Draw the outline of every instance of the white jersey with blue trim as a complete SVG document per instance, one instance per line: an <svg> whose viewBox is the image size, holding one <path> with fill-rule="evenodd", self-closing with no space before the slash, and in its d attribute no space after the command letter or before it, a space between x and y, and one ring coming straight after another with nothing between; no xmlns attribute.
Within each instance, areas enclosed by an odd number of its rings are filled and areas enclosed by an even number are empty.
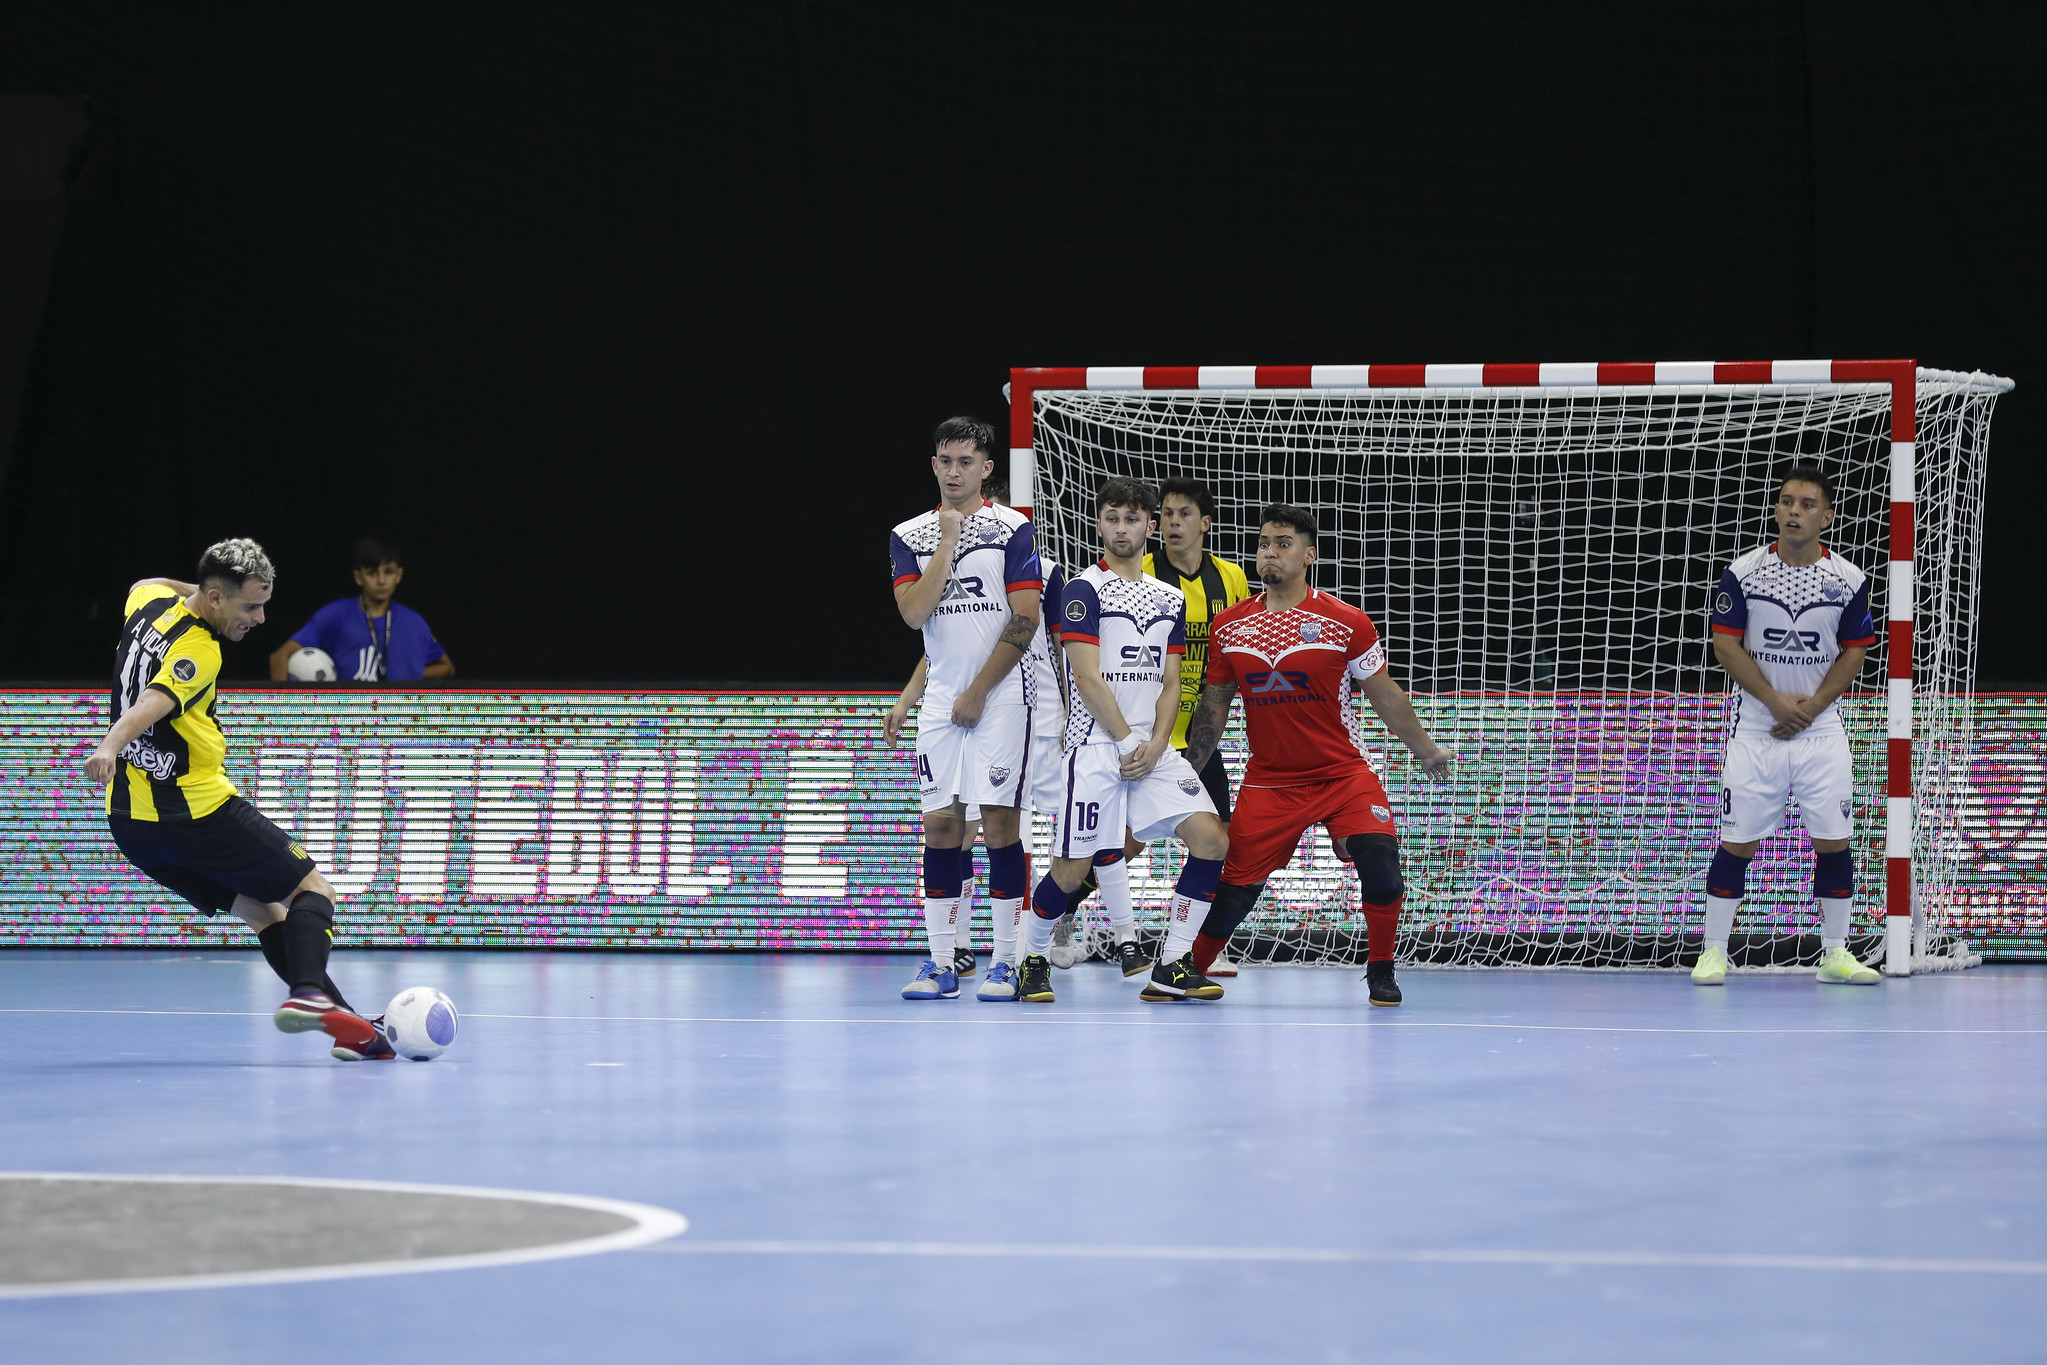
<svg viewBox="0 0 2047 1365"><path fill-rule="evenodd" d="M1713 602L1712 631L1739 637L1772 688L1789 696L1813 696L1843 650L1873 645L1876 634L1870 610L1868 580L1858 568L1822 547L1819 558L1810 565L1791 565L1780 559L1775 542L1741 556L1724 571ZM1737 685L1735 733L1768 734L1775 721L1761 701ZM1831 703L1805 732L1814 735L1844 731L1836 706Z"/></svg>
<svg viewBox="0 0 2047 1365"><path fill-rule="evenodd" d="M1042 589L1033 527L1028 518L1011 508L986 501L967 518L960 535L942 599L922 628L928 665L924 707L948 707L970 685L992 654L1010 618L1009 591ZM921 579L942 538L937 509L895 526L888 539L894 586ZM1027 668L1013 668L986 698L989 706L1034 704L1036 691Z"/></svg>
<svg viewBox="0 0 2047 1365"><path fill-rule="evenodd" d="M1058 618L1062 645L1078 642L1098 645L1100 672L1132 733L1150 740L1161 689L1170 682L1177 696L1180 659L1186 649L1185 597L1180 590L1146 574L1134 580L1125 579L1100 562L1065 582ZM1070 659L1065 670L1069 698L1063 746L1069 751L1091 744L1117 744L1088 709L1074 681Z"/></svg>

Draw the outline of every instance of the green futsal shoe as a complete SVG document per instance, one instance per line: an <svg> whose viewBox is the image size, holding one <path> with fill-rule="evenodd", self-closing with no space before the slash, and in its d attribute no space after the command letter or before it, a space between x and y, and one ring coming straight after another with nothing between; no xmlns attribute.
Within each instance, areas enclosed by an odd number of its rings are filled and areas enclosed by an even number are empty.
<svg viewBox="0 0 2047 1365"><path fill-rule="evenodd" d="M1833 948L1823 958L1817 972L1817 981L1822 984L1874 985L1880 981L1880 973L1860 962L1846 947Z"/></svg>
<svg viewBox="0 0 2047 1365"><path fill-rule="evenodd" d="M1703 949L1690 977L1696 986L1724 986L1726 975L1732 965L1726 950L1709 945Z"/></svg>

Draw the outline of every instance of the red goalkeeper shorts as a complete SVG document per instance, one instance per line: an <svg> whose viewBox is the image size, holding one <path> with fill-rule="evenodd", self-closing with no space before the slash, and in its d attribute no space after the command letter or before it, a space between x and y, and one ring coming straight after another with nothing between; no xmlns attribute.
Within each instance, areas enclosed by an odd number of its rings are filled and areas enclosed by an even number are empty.
<svg viewBox="0 0 2047 1365"><path fill-rule="evenodd" d="M1221 881L1238 886L1259 883L1289 864L1305 832L1319 823L1327 826L1331 835L1342 838L1365 833L1396 834L1389 799L1378 777L1366 768L1353 776L1309 785L1286 787L1240 787L1229 831L1229 847Z"/></svg>

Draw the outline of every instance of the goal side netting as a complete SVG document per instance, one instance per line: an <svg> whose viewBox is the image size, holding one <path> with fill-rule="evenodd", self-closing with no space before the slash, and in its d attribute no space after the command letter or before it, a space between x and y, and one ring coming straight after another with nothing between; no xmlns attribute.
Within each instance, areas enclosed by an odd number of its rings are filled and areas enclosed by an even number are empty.
<svg viewBox="0 0 2047 1365"><path fill-rule="evenodd" d="M1711 658L1707 622L1722 567L1773 537L1774 474L1795 458L1820 462L1837 484L1829 547L1868 574L1879 639L1841 706L1855 758L1857 895L1851 946L1866 962L1883 958L1886 903L1887 739L1899 692L1888 684L1894 470L1890 383L1661 384L1504 387L1239 388L1040 387L1029 393L1031 508L1045 552L1069 565L1095 558L1094 493L1111 476L1201 478L1217 496L1210 550L1253 570L1259 508L1277 501L1310 507L1323 525L1313 584L1367 610L1387 642L1392 669L1434 737L1459 756L1450 781L1432 784L1368 712L1364 729L1397 811L1407 892L1398 947L1402 961L1425 964L1675 967L1698 950L1705 868L1718 836L1719 771L1729 714L1729 681ZM1967 924L1955 883L1968 766L1987 434L1996 397L2011 385L1988 375L1917 370L1911 689L1913 966L1921 970L1968 965ZM1310 832L1230 945L1242 961L1361 962L1366 939L1354 877L1319 830ZM1738 968L1811 966L1820 950L1811 853L1795 809L1754 860L1731 948ZM1182 852L1168 839L1131 866L1141 925L1160 931ZM1222 742L1234 786L1247 758L1238 714ZM1107 941L1097 902L1084 927L1097 950Z"/></svg>

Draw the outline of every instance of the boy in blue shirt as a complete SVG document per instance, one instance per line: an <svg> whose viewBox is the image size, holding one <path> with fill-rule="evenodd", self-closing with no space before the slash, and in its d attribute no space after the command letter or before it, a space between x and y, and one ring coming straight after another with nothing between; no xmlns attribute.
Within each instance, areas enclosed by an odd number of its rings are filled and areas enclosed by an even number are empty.
<svg viewBox="0 0 2047 1365"><path fill-rule="evenodd" d="M289 659L302 648L319 648L333 658L339 681L372 682L404 682L454 676L454 664L422 616L392 600L404 572L398 547L369 537L358 542L353 550L354 576L360 595L327 603L269 657L271 680L286 681Z"/></svg>

